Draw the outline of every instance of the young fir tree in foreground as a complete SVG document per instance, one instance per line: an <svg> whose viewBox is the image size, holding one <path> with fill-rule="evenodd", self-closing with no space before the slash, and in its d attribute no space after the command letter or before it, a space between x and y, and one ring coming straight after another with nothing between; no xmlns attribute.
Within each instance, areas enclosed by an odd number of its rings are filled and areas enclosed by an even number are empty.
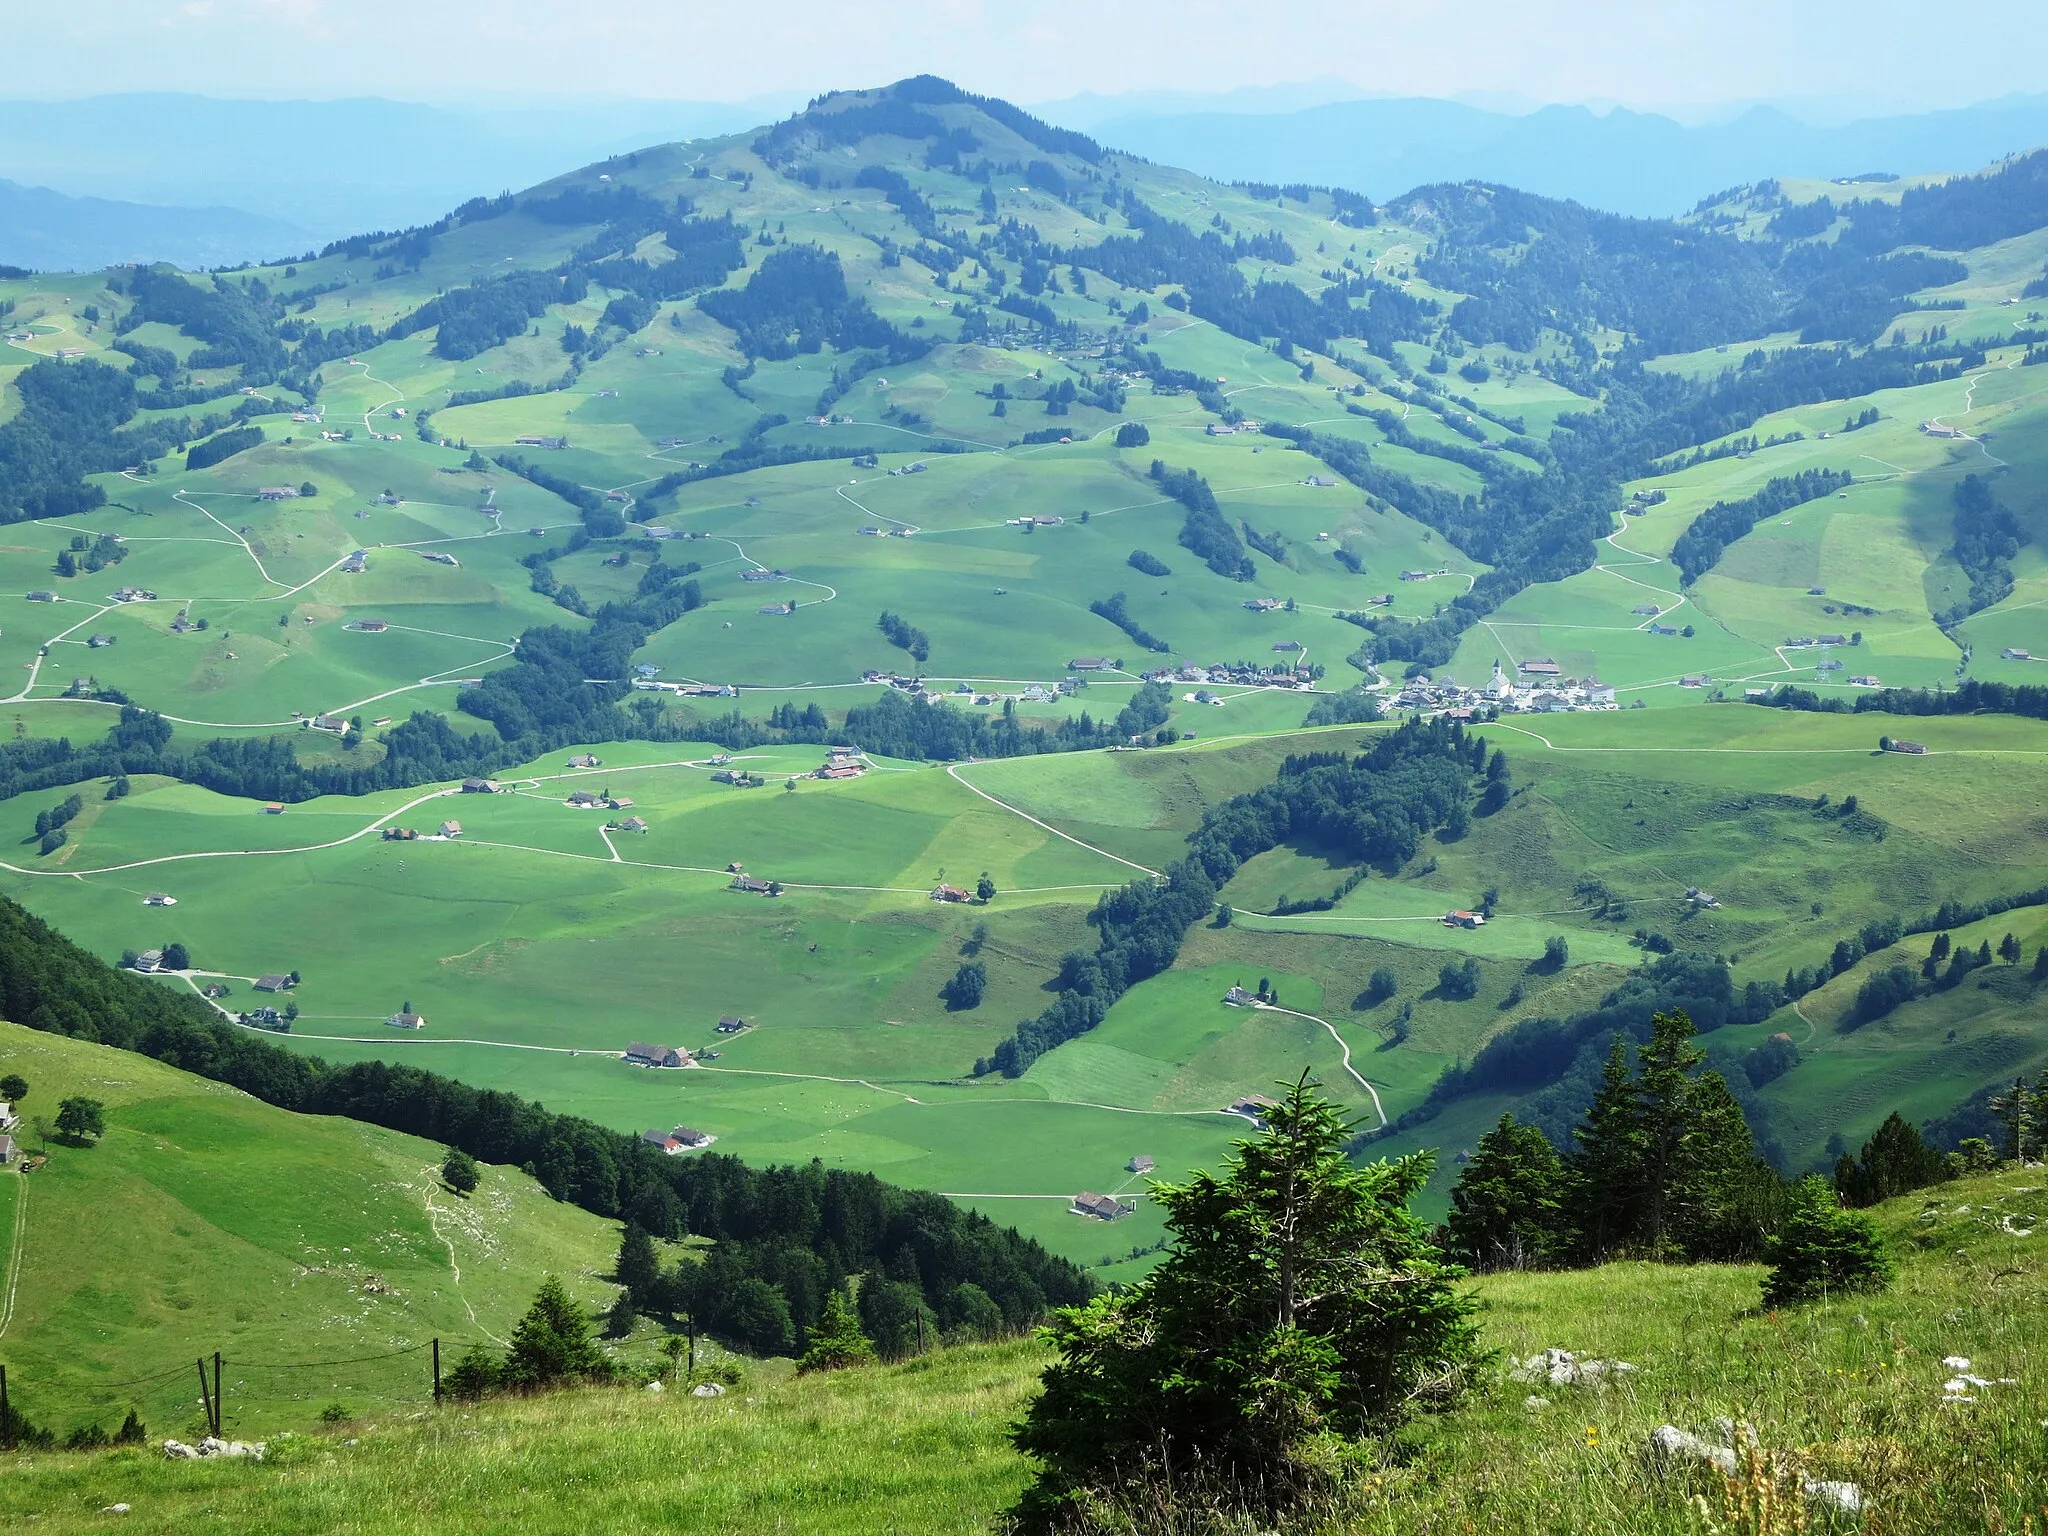
<svg viewBox="0 0 2048 1536"><path fill-rule="evenodd" d="M1344 1155L1348 1127L1340 1110L1305 1075L1268 1114L1265 1134L1241 1143L1221 1177L1202 1172L1185 1185L1158 1186L1173 1244L1159 1267L1129 1289L1060 1314L1049 1335L1058 1355L1014 1439L1042 1468L1016 1513L1022 1530L1053 1530L1072 1509L1115 1498L1166 1468L1262 1515L1282 1508L1316 1484L1350 1439L1392 1429L1427 1385L1454 1386L1477 1355L1475 1303L1454 1286L1462 1271L1446 1264L1407 1205L1427 1179L1432 1161L1424 1154L1357 1168Z"/></svg>
<svg viewBox="0 0 2048 1536"><path fill-rule="evenodd" d="M1762 1299L1766 1309L1790 1306L1836 1294L1883 1288L1893 1275L1893 1261L1881 1235L1868 1217L1842 1208L1833 1187L1820 1175L1811 1175L1793 1187L1786 1217L1767 1248L1772 1269L1765 1282Z"/></svg>
<svg viewBox="0 0 2048 1536"><path fill-rule="evenodd" d="M827 1297L819 1320L810 1331L810 1345L797 1366L800 1373L843 1369L875 1363L877 1356L874 1347L861 1330L855 1309L844 1291L836 1288Z"/></svg>

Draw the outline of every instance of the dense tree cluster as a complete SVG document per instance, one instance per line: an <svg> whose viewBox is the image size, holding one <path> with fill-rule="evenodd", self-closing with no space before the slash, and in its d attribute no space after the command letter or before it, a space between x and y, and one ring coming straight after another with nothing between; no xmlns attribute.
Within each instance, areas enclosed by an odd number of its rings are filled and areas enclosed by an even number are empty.
<svg viewBox="0 0 2048 1536"><path fill-rule="evenodd" d="M1178 542L1204 560L1212 571L1234 580L1251 581L1256 570L1235 529L1223 514L1205 479L1192 469L1175 471L1156 459L1150 467L1151 477L1167 495L1180 502L1187 511Z"/></svg>
<svg viewBox="0 0 2048 1536"><path fill-rule="evenodd" d="M1541 1130L1506 1117L1480 1143L1454 1190L1447 1229L1453 1253L1478 1268L1553 1263L1597 1263L1624 1253L1654 1258L1723 1259L1759 1257L1783 1210L1782 1181L1756 1154L1750 1129L1724 1078L1704 1067L1690 1018L1681 1012L1653 1014L1647 1038L1634 1051L1619 1034L1612 1041L1597 1093L1572 1134L1572 1152L1560 1159Z"/></svg>
<svg viewBox="0 0 2048 1536"><path fill-rule="evenodd" d="M897 614L884 609L877 622L877 627L892 645L909 653L914 661L921 665L930 657L930 643L928 635Z"/></svg>
<svg viewBox="0 0 2048 1536"><path fill-rule="evenodd" d="M439 326L434 345L435 355L452 360L467 360L518 335L551 304L562 301L562 280L551 272L521 271L445 291L394 323L387 334L394 339Z"/></svg>
<svg viewBox="0 0 2048 1536"><path fill-rule="evenodd" d="M1145 650L1161 653L1170 652L1170 644L1143 627L1129 612L1125 592L1119 591L1106 598L1090 602L1090 611L1120 629L1135 643Z"/></svg>
<svg viewBox="0 0 2048 1536"><path fill-rule="evenodd" d="M780 247L763 260L743 288L705 294L698 307L737 333L741 349L750 357L781 359L819 351L826 343L841 351L877 347L894 358L920 355L930 344L916 342L876 315L864 300L849 295L838 253L805 244Z"/></svg>
<svg viewBox="0 0 2048 1536"><path fill-rule="evenodd" d="M255 426L244 426L225 431L192 446L186 451L185 468L189 471L210 467L234 455L260 445L265 439L263 429Z"/></svg>
<svg viewBox="0 0 2048 1536"><path fill-rule="evenodd" d="M1718 562L1727 545L1746 535L1759 523L1805 503L1831 494L1854 482L1850 473L1813 468L1793 476L1774 478L1755 494L1737 501L1718 501L1696 517L1678 537L1671 556L1685 582L1691 584Z"/></svg>
<svg viewBox="0 0 2048 1536"><path fill-rule="evenodd" d="M1973 472L1957 484L1953 492L1954 514L1953 556L1971 581L1967 599L1937 619L1945 625L1956 623L1969 615L2003 600L2013 590L2013 574L2009 562L2016 556L2024 537L2016 517L1996 500L1987 480Z"/></svg>

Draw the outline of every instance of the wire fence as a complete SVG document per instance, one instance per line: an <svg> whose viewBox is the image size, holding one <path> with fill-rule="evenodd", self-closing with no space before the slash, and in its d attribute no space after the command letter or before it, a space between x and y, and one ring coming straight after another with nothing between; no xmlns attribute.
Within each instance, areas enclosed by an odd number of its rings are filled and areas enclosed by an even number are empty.
<svg viewBox="0 0 2048 1536"><path fill-rule="evenodd" d="M207 1433L220 1436L226 1418L228 1393L245 1385L241 1378L248 1373L284 1373L343 1370L420 1356L431 1357L419 1375L418 1392L397 1392L360 1382L349 1390L395 1403L439 1400L442 1394L442 1357L444 1346L456 1350L473 1341L436 1337L421 1343L365 1355L315 1360L250 1359L214 1351L140 1376L110 1381L38 1363L30 1372L0 1361L0 1450L12 1450L23 1444L50 1445L54 1435L34 1422L17 1405L16 1399L29 1394L47 1411L64 1399L105 1411L111 1395L146 1388L158 1388L196 1371L199 1383L198 1405L203 1411ZM103 1430L81 1428L69 1443L90 1446L107 1442Z"/></svg>

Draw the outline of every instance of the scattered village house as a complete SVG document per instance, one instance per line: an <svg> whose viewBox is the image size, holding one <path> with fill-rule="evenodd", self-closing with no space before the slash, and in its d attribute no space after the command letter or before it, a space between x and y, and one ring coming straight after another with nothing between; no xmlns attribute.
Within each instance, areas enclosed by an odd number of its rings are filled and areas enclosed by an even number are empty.
<svg viewBox="0 0 2048 1536"><path fill-rule="evenodd" d="M941 882L930 894L930 899L941 902L952 903L965 902L971 900L971 893L961 888Z"/></svg>
<svg viewBox="0 0 2048 1536"><path fill-rule="evenodd" d="M650 1129L642 1133L641 1140L669 1155L676 1155L710 1145L716 1138L706 1133L684 1126L676 1126L672 1131L664 1132L657 1129Z"/></svg>
<svg viewBox="0 0 2048 1536"><path fill-rule="evenodd" d="M259 992L280 993L290 989L292 982L289 974L265 973L257 978L253 988Z"/></svg>
<svg viewBox="0 0 2048 1536"><path fill-rule="evenodd" d="M1127 1171L1136 1174L1144 1175L1154 1172L1156 1166L1155 1161L1152 1157L1145 1155L1134 1155L1127 1163Z"/></svg>
<svg viewBox="0 0 2048 1536"><path fill-rule="evenodd" d="M469 794L498 793L502 787L496 780L472 777L463 779L461 786L461 793Z"/></svg>
<svg viewBox="0 0 2048 1536"><path fill-rule="evenodd" d="M743 1032L746 1028L746 1021L738 1016L722 1016L718 1021L715 1027L717 1033L724 1035L731 1035Z"/></svg>
<svg viewBox="0 0 2048 1536"><path fill-rule="evenodd" d="M1075 1197L1071 1209L1076 1213L1106 1221L1114 1221L1133 1212L1136 1206L1120 1201L1112 1196L1084 1191Z"/></svg>
<svg viewBox="0 0 2048 1536"><path fill-rule="evenodd" d="M452 839L461 836L462 828L459 821L451 819L443 822L440 827L439 834L443 839Z"/></svg>
<svg viewBox="0 0 2048 1536"><path fill-rule="evenodd" d="M402 1010L387 1017L384 1023L393 1028L415 1030L423 1030L427 1023L423 1015L407 1010Z"/></svg>
<svg viewBox="0 0 2048 1536"><path fill-rule="evenodd" d="M681 1068L694 1065L694 1059L689 1051L683 1048L643 1042L634 1042L629 1044L624 1053L624 1059L630 1064L653 1068Z"/></svg>

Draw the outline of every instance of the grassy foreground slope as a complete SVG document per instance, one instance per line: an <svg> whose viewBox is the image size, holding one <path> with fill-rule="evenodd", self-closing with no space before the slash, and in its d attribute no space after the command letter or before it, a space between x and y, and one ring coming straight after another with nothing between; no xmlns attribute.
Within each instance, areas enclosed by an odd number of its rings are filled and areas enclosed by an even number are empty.
<svg viewBox="0 0 2048 1536"><path fill-rule="evenodd" d="M1479 1282L1487 1339L1509 1360L1553 1345L1630 1361L1640 1371L1609 1392L1541 1387L1549 1406L1526 1406L1530 1388L1489 1372L1460 1408L1420 1420L1314 1529L1351 1534L1440 1531L1680 1533L1720 1529L1720 1489L1647 1472L1640 1451L1648 1431L1666 1421L1703 1430L1719 1415L1753 1422L1765 1447L1793 1454L1804 1475L1855 1480L1873 1503L1864 1528L1922 1532L2017 1530L2048 1494L2040 1421L2048 1407L2038 1363L2044 1340L2037 1223L2048 1210L2035 1171L2022 1169L1905 1197L1877 1211L1901 1251L1901 1279L1891 1291L1774 1315L1757 1311L1757 1267L1616 1265L1584 1273L1493 1276ZM375 1415L335 1433L292 1438L263 1465L166 1463L149 1450L17 1458L2 1483L12 1513L52 1533L104 1529L108 1504L129 1505L123 1528L412 1533L661 1529L685 1532L982 1532L1030 1476L1004 1435L1048 1357L1032 1343L944 1351L903 1366L819 1377L758 1380L718 1400L624 1388L442 1410L421 1421ZM2015 1380L1947 1401L1945 1356L1966 1356L1975 1375Z"/></svg>
<svg viewBox="0 0 2048 1536"><path fill-rule="evenodd" d="M61 1435L87 1422L110 1428L133 1406L156 1434L201 1432L193 1359L223 1354L223 1430L238 1436L306 1424L335 1400L358 1410L412 1408L431 1398L430 1340L439 1335L451 1364L464 1342L494 1342L510 1331L544 1274L557 1274L582 1302L608 1306L614 1289L594 1276L610 1269L617 1227L549 1197L518 1171L488 1167L474 1196L458 1199L438 1179L443 1147L352 1120L294 1115L140 1055L0 1023L0 1070L29 1080L22 1137L36 1151L35 1121L75 1094L106 1105L107 1135L90 1148L48 1143L49 1162L30 1173L0 1172L0 1342L13 1408Z"/></svg>

